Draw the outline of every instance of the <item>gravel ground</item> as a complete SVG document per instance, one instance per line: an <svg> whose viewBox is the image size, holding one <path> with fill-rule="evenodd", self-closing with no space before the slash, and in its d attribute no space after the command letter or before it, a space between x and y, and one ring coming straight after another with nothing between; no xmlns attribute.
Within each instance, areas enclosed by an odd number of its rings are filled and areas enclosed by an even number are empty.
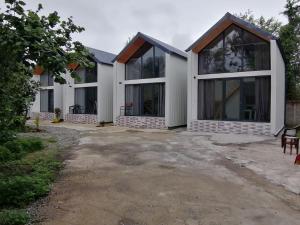
<svg viewBox="0 0 300 225"><path fill-rule="evenodd" d="M299 196L287 190L290 185L293 190L297 190L297 181L286 182L300 171L292 165L292 157L286 157L278 168L277 162L283 157L277 142L274 138L262 137L229 135L197 134L183 131L141 130L113 127L96 128L91 126L72 125L64 123L49 128L61 141L68 140L73 144L66 156L65 165L47 200L37 208L41 225L71 225L112 225L180 225L230 225L277 224L288 225L297 224L300 220L300 203ZM291 172L279 181L273 178L287 171ZM66 126L78 131L65 130ZM260 173L256 171L266 171Z"/></svg>

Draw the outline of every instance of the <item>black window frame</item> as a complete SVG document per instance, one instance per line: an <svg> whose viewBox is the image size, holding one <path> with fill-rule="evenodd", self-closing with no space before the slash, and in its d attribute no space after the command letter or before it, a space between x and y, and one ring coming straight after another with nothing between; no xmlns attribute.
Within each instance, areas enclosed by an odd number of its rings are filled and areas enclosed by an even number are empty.
<svg viewBox="0 0 300 225"><path fill-rule="evenodd" d="M150 83L132 84L125 84L125 104L124 115L127 116L148 117L165 117L165 111L166 99L165 101L166 94L165 83L163 82L158 82L156 83ZM162 114L158 114L156 115L152 114L148 115L150 114L145 115L143 111L144 105L143 96L144 92L141 90L147 85L153 85L152 90L152 99L154 99L155 94L154 87L155 89L155 85L162 85L163 87L163 99L164 99L163 103L163 107L164 109ZM132 85L136 85L141 87L140 93L139 104L139 111L142 113L134 115L129 115L127 112L129 111L126 106L127 102L126 95L127 97L127 91L126 86L130 86Z"/></svg>
<svg viewBox="0 0 300 225"><path fill-rule="evenodd" d="M271 68L271 54L270 49L271 47L269 42L250 32L235 24L231 25L227 28L213 40L202 49L198 54L198 71L197 69L198 75L218 74L221 73L229 73L244 72L255 71L266 70L270 70ZM241 44L244 45L243 50L243 55L245 50L244 48L247 46L260 44L265 43L268 47L268 61L267 68L265 69L256 69L256 68L248 70L244 70L232 72L227 72L225 68L225 64L226 60L225 61L226 47L227 49L226 42L225 38L226 39L225 35L227 31L231 29L232 27L236 27L241 30L243 38L244 38L244 33L247 32L260 39L260 42L254 43L245 43ZM200 68L201 55L205 52L203 51L208 51L211 49L210 45L220 37L221 37L222 43L222 48L219 49L222 51L223 58L222 63L222 71L208 72L204 72L200 71L201 67ZM244 60L245 56L242 56L242 61Z"/></svg>
<svg viewBox="0 0 300 225"><path fill-rule="evenodd" d="M242 115L243 109L245 109L244 99L243 98L244 94L244 90L243 86L245 85L243 81L243 79L248 78L268 78L270 83L271 81L271 75L263 75L265 76L260 76L240 77L233 77L210 79L198 79L197 90L198 88L197 97L198 95L197 102L197 106L199 103L199 81L203 80L207 80L222 81L222 94L223 92L222 101L222 114L221 119L200 119L199 116L199 107L197 107L197 120L205 120L222 121L243 122L267 123L270 123L271 115L271 98L272 98L271 94L271 90L270 88L269 97L270 101L269 110L268 115L269 113L269 120L264 121L250 120L246 120L242 119ZM240 97L239 116L241 118L236 120L232 119L226 119L225 116L225 111L226 103L225 99L226 95L226 81L229 80L239 80L240 84Z"/></svg>
<svg viewBox="0 0 300 225"><path fill-rule="evenodd" d="M152 45L146 42L133 56L129 58L125 64L125 80L129 80L146 79L160 78L165 77L166 71L166 59L165 52L161 49L154 45ZM153 60L152 71L152 76L150 77L145 77L143 73L143 56L147 51L152 48L153 51L152 56ZM136 58L139 59L140 61L140 73L139 78L129 78L128 75L127 71L128 61L129 63L130 59L135 58L136 55L140 55ZM160 72L159 69L156 72L156 68L160 68L159 67L159 60L155 60L157 59L156 54L156 49L160 49L160 51L164 52L164 67L163 76L160 76ZM148 49L145 52L141 53L141 52L143 49L144 48ZM157 62L158 63L157 67L156 66ZM146 44L146 48L145 46Z"/></svg>

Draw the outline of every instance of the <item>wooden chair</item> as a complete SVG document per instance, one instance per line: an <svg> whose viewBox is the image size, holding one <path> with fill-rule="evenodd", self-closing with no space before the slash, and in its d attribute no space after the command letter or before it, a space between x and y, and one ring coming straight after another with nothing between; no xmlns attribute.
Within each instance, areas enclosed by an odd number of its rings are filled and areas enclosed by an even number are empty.
<svg viewBox="0 0 300 225"><path fill-rule="evenodd" d="M297 125L297 126L289 128L285 128L281 137L281 146L284 147L284 143L286 135L288 137L296 137L297 135L297 131L300 130L300 125Z"/></svg>

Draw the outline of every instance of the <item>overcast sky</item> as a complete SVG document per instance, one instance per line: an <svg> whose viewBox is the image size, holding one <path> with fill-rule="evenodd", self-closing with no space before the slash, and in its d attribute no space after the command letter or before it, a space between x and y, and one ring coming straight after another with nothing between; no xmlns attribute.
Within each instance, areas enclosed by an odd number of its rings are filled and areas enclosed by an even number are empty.
<svg viewBox="0 0 300 225"><path fill-rule="evenodd" d="M280 14L283 10L286 0L24 0L30 9L35 9L39 2L43 4L44 8L43 12L46 13L56 10L64 18L73 16L76 24L85 27L86 31L74 37L87 46L114 53L118 53L125 45L127 39L133 36L139 31L159 39L180 49L185 50L194 41L222 17L226 12L235 13L244 12L249 9L253 11L256 16L275 17L281 21L286 22L284 16Z"/></svg>

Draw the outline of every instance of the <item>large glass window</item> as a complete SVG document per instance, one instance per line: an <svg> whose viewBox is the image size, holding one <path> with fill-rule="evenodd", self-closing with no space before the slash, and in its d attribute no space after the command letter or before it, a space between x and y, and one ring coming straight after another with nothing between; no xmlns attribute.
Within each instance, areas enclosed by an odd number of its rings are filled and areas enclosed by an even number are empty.
<svg viewBox="0 0 300 225"><path fill-rule="evenodd" d="M75 88L75 103L73 111L73 113L78 114L97 114L97 87L86 87L82 88Z"/></svg>
<svg viewBox="0 0 300 225"><path fill-rule="evenodd" d="M94 63L94 67L90 68L78 68L76 71L79 78L80 79L75 79L75 84L88 83L98 82L97 81L97 65L98 64Z"/></svg>
<svg viewBox="0 0 300 225"><path fill-rule="evenodd" d="M201 74L221 73L238 72L247 71L266 70L270 70L270 44L249 32L242 29L235 25L233 25L228 28L222 33L210 44L201 51L198 55L198 73Z"/></svg>
<svg viewBox="0 0 300 225"><path fill-rule="evenodd" d="M157 83L153 84L143 84L125 85L125 115L130 116L156 116L163 117L165 114L165 85L162 83Z"/></svg>
<svg viewBox="0 0 300 225"><path fill-rule="evenodd" d="M42 87L49 86L53 86L54 82L53 83L53 78L48 72L44 72L40 77L40 84Z"/></svg>
<svg viewBox="0 0 300 225"><path fill-rule="evenodd" d="M221 79L199 80L198 87L198 120L218 120L241 121L245 121L270 122L270 95L271 91L270 87L270 76L264 77L235 78L229 79Z"/></svg>
<svg viewBox="0 0 300 225"><path fill-rule="evenodd" d="M151 78L164 77L165 75L165 53L160 49L149 44L150 43L145 43L128 61L126 64L125 68L126 74L126 80Z"/></svg>
<svg viewBox="0 0 300 225"><path fill-rule="evenodd" d="M50 90L41 90L40 93L40 112L54 112L54 94L53 89L48 89Z"/></svg>

